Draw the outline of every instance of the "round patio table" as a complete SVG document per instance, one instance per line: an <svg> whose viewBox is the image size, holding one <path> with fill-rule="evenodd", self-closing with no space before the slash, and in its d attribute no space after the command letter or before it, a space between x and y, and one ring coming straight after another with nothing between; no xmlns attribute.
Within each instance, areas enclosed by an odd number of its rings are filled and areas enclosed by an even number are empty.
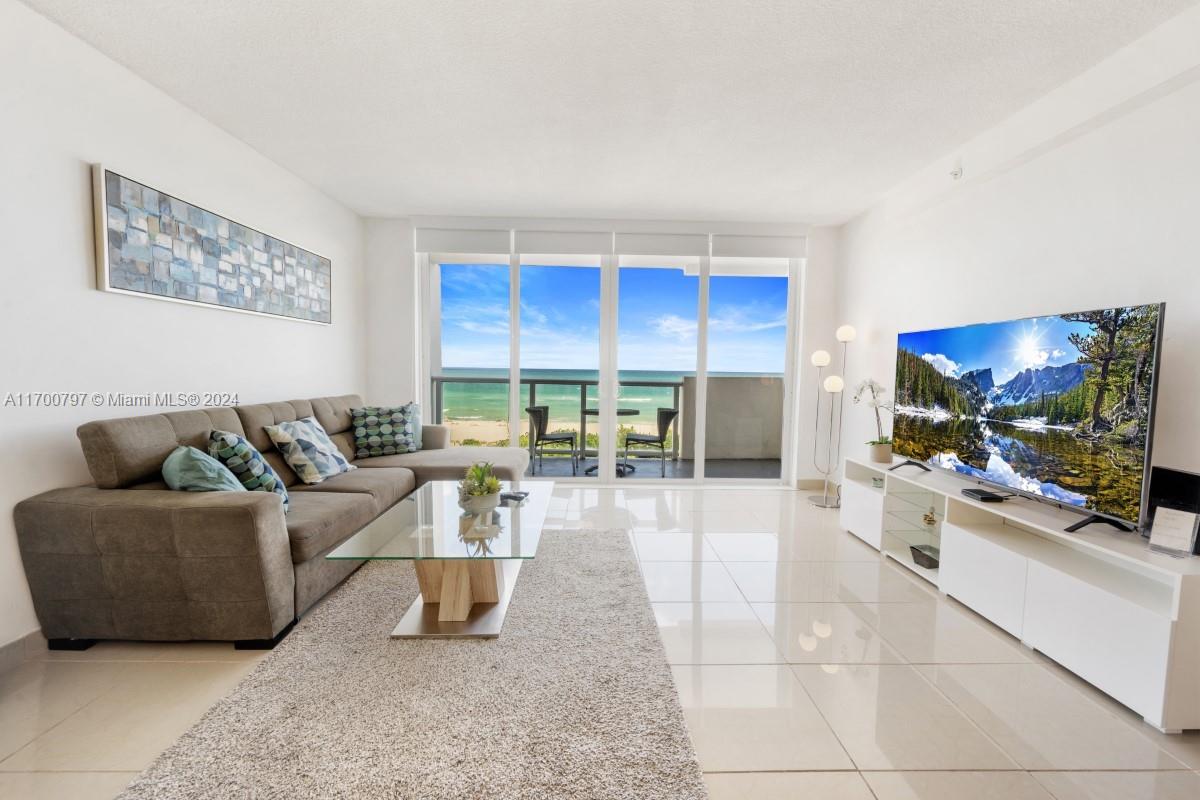
<svg viewBox="0 0 1200 800"><path fill-rule="evenodd" d="M640 414L639 410L632 408L624 407L620 407L615 411L618 417L636 416ZM616 472L618 477L623 477L628 473L636 471L634 465L616 464ZM583 412L586 416L599 417L599 408L585 408ZM585 469L585 474L591 474L598 471L599 465L598 463ZM581 450L586 451L586 431L582 431L582 438Z"/></svg>

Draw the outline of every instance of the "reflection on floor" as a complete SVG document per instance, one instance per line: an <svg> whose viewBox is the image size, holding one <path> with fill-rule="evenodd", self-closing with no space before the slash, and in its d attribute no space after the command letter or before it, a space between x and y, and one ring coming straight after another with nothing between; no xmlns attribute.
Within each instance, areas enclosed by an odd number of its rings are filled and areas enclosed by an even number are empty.
<svg viewBox="0 0 1200 800"><path fill-rule="evenodd" d="M781 462L777 459L720 459L706 461L706 477L745 479L778 479L781 474ZM630 458L630 464L636 468L630 477L645 479L682 479L694 477L694 462L690 460L667 460L666 473L663 477L660 461L656 457L642 458ZM536 468L536 477L571 477L571 464L569 458L547 455ZM597 477L596 470L588 476L584 470L597 464L596 458L590 458L580 463L579 476ZM533 476L532 468L526 473Z"/></svg>
<svg viewBox="0 0 1200 800"><path fill-rule="evenodd" d="M627 486L617 488L557 487L547 527L567 529L604 528L632 540L712 800L813 797L870 800L941 798L1192 800L1200 796L1200 733L1164 737L1112 701L930 587L836 527L837 513L810 508L803 493L774 489L681 489ZM101 644L83 653L31 652L31 660L0 675L0 798L111 798L265 656L219 644Z"/></svg>

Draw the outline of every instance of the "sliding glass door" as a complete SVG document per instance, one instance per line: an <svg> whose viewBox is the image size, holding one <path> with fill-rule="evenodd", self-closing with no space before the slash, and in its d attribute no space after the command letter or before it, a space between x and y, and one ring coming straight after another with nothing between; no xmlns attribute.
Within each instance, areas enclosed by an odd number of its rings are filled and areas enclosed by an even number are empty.
<svg viewBox="0 0 1200 800"><path fill-rule="evenodd" d="M431 308L435 315L429 351L433 408L432 419L448 426L453 445L508 446L512 437L509 419L510 311L510 270L507 256L493 256L467 261L444 260L431 264L431 292L436 299Z"/></svg>
<svg viewBox="0 0 1200 800"><path fill-rule="evenodd" d="M546 257L522 257L520 268L520 318L519 357L522 394L520 406L522 444L532 450L531 475L559 478L599 476L598 460L600 439L597 392L600 375L601 266L599 257Z"/></svg>
<svg viewBox="0 0 1200 800"><path fill-rule="evenodd" d="M618 383L615 435L618 461L615 468L618 477L646 479L682 479L694 477L695 391L698 323L699 259L622 256L619 261L617 308L616 312Z"/></svg>
<svg viewBox="0 0 1200 800"><path fill-rule="evenodd" d="M789 477L788 419L793 293L799 263L792 258L703 256L716 237L679 236L693 256L539 255L426 256L428 296L426 358L429 367L431 420L448 425L454 445L521 446L531 453L528 477L632 483L668 480L781 480ZM542 241L558 242L559 234L542 234Z"/></svg>
<svg viewBox="0 0 1200 800"><path fill-rule="evenodd" d="M741 259L713 258L711 268L707 338L707 374L704 475L709 478L780 479L782 462L788 320L789 265L787 259Z"/></svg>

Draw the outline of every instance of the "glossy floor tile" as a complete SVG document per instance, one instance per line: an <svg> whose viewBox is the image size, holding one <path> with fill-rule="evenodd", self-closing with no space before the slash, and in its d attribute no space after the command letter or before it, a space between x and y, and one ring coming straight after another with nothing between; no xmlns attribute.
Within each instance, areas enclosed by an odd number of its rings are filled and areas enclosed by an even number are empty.
<svg viewBox="0 0 1200 800"><path fill-rule="evenodd" d="M112 662L93 663L33 661L0 674L0 760L8 757L38 736L57 725L110 689L121 679L123 665Z"/></svg>
<svg viewBox="0 0 1200 800"><path fill-rule="evenodd" d="M1013 637L950 600L943 599L934 603L881 603L864 610L872 625L886 641L910 662L928 664L953 663L1032 663L1033 654Z"/></svg>
<svg viewBox="0 0 1200 800"><path fill-rule="evenodd" d="M708 789L710 800L801 800L876 800L858 772L784 772L780 773L706 773L705 782Z"/></svg>
<svg viewBox="0 0 1200 800"><path fill-rule="evenodd" d="M901 665L795 665L793 670L860 770L1015 770L1018 766L974 724L920 675L913 667Z"/></svg>
<svg viewBox="0 0 1200 800"><path fill-rule="evenodd" d="M703 534L687 532L643 532L635 531L631 534L638 557L641 561L673 561L677 562L696 561L719 561L718 556Z"/></svg>
<svg viewBox="0 0 1200 800"><path fill-rule="evenodd" d="M779 664L785 662L771 637L749 605L743 601L735 602L673 603L656 603L652 605L659 631L669 663L676 665L699 664Z"/></svg>
<svg viewBox="0 0 1200 800"><path fill-rule="evenodd" d="M137 776L138 772L26 772L22 773L0 773L0 798L7 800L107 800L116 796Z"/></svg>
<svg viewBox="0 0 1200 800"><path fill-rule="evenodd" d="M640 564L650 602L728 602L745 600L723 564L711 562L657 562L647 561Z"/></svg>
<svg viewBox="0 0 1200 800"><path fill-rule="evenodd" d="M788 663L820 664L903 663L902 657L880 637L878 633L868 624L862 611L868 608L859 603L853 606L840 603L753 603L753 610Z"/></svg>
<svg viewBox="0 0 1200 800"><path fill-rule="evenodd" d="M672 670L690 733L702 768L706 771L848 770L853 768L853 763L795 676L786 666L676 666Z"/></svg>
<svg viewBox="0 0 1200 800"><path fill-rule="evenodd" d="M914 582L920 579L909 576L903 568L881 561L873 563L788 562L726 562L725 566L749 602L932 602L934 597L929 588L923 588Z"/></svg>
<svg viewBox="0 0 1200 800"><path fill-rule="evenodd" d="M1196 800L1200 795L1200 774L1192 772L1038 772L1033 775L1058 800Z"/></svg>
<svg viewBox="0 0 1200 800"><path fill-rule="evenodd" d="M985 731L1026 770L1139 770L1182 769L1186 766L1157 745L1151 738L1139 732L1039 664L929 665L919 668L946 697Z"/></svg>
<svg viewBox="0 0 1200 800"><path fill-rule="evenodd" d="M247 662L130 662L121 666L120 677L114 685L75 713L40 735L0 763L0 771L138 771L149 765L155 756L199 719L211 705L231 690L255 663Z"/></svg>
<svg viewBox="0 0 1200 800"><path fill-rule="evenodd" d="M969 772L932 772L864 772L863 776L877 800L1055 800L1027 771Z"/></svg>

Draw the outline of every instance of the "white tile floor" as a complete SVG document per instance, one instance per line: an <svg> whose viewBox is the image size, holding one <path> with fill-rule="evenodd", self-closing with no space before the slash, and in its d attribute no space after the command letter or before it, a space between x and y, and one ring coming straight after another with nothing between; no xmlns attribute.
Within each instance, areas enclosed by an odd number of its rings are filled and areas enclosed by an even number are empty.
<svg viewBox="0 0 1200 800"><path fill-rule="evenodd" d="M836 513L810 508L804 494L768 489L558 488L548 528L610 528L633 541L690 729L713 800L811 797L835 800L942 798L1149 800L1196 800L1200 795L1200 733L1170 737L1158 734L1120 706L955 603L837 528ZM109 798L115 794L264 656L218 644L149 645L103 643L84 653L36 653L31 661L0 675L0 798Z"/></svg>
<svg viewBox="0 0 1200 800"><path fill-rule="evenodd" d="M1200 733L1169 737L1150 729L1133 714L918 579L837 527L837 513L808 507L805 493L772 490L558 489L548 527L629 529L712 800L813 797L834 800L908 800L929 798L1170 800L1200 797Z"/></svg>

